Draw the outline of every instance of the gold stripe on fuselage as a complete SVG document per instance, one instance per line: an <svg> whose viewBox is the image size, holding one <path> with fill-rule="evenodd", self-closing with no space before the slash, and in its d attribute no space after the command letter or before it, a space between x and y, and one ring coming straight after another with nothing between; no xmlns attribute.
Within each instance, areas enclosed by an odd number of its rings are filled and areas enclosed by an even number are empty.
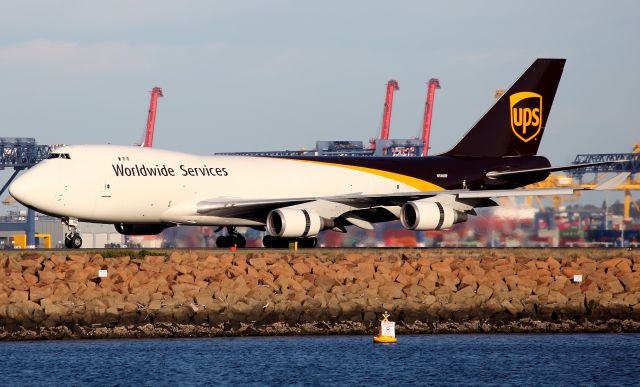
<svg viewBox="0 0 640 387"><path fill-rule="evenodd" d="M286 158L287 160L307 162L345 168L368 173L387 178L410 186L420 191L433 191L444 190L444 188L430 182L410 176L373 168L343 164L321 161L301 159Z"/></svg>

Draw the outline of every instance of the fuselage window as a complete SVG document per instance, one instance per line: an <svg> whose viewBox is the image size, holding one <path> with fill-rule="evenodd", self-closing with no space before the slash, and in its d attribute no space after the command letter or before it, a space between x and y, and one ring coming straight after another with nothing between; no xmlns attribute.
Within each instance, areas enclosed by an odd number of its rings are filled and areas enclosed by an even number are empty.
<svg viewBox="0 0 640 387"><path fill-rule="evenodd" d="M68 154L55 153L51 153L48 158L48 159L61 158L66 159L70 159L70 155Z"/></svg>

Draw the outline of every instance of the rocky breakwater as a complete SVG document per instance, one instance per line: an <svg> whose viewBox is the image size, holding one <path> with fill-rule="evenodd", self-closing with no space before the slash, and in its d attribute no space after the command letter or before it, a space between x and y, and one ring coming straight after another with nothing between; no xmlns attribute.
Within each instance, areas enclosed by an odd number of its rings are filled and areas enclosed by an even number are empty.
<svg viewBox="0 0 640 387"><path fill-rule="evenodd" d="M295 255L272 252L228 252L212 251L170 252L165 255L129 256L106 258L98 254L9 253L0 257L0 339L23 339L81 337L153 337L242 335L374 333L382 312L388 311L397 322L399 333L460 332L640 331L640 257L631 252L601 251L479 250L366 251L349 253L334 250L303 253ZM573 282L574 275L582 275L582 282ZM99 270L106 270L107 277L99 277Z"/></svg>

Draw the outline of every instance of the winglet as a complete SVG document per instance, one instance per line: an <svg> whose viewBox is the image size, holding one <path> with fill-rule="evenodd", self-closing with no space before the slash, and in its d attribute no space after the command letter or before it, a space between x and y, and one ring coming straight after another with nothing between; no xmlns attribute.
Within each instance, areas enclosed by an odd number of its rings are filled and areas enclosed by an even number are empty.
<svg viewBox="0 0 640 387"><path fill-rule="evenodd" d="M608 180L594 187L593 190L599 190L597 191L608 190L612 190L614 189L626 181L630 174L629 172L625 172L619 174Z"/></svg>

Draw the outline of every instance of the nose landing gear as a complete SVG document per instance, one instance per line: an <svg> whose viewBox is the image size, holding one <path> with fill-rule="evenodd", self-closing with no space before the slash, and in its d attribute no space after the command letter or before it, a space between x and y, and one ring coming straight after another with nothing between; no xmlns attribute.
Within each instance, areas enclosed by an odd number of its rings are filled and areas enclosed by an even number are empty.
<svg viewBox="0 0 640 387"><path fill-rule="evenodd" d="M65 234L64 244L66 248L71 248L76 249L82 247L82 239L80 235L77 231L78 220L69 218L63 218L62 221L67 227L69 232Z"/></svg>
<svg viewBox="0 0 640 387"><path fill-rule="evenodd" d="M65 236L64 244L65 242L65 247L70 248L80 248L82 245L82 240L79 234L77 233L67 233Z"/></svg>

